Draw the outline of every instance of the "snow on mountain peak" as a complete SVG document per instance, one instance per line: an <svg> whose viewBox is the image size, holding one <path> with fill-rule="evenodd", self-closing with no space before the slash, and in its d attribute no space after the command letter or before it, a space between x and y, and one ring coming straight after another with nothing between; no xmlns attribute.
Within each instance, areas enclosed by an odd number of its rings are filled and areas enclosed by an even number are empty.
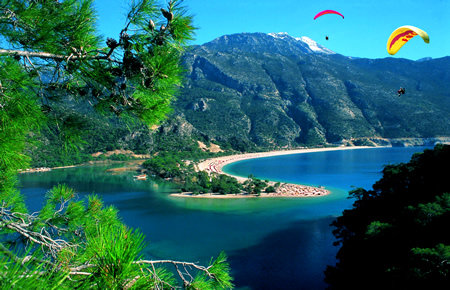
<svg viewBox="0 0 450 290"><path fill-rule="evenodd" d="M295 38L295 39L299 41L301 41L308 45L311 50L315 52L323 53L328 54L334 54L336 53L320 45L316 42L310 38L305 36L301 36L303 37Z"/></svg>
<svg viewBox="0 0 450 290"><path fill-rule="evenodd" d="M300 41L306 44L310 50L316 53L332 54L336 53L324 47L316 42L310 38L305 36L294 38L290 36L287 32L280 32L278 33L269 33L267 34L275 38L281 39L292 38L298 41Z"/></svg>
<svg viewBox="0 0 450 290"><path fill-rule="evenodd" d="M287 37L290 37L288 33L286 32L281 32L277 33L269 33L267 34L275 38L283 39Z"/></svg>

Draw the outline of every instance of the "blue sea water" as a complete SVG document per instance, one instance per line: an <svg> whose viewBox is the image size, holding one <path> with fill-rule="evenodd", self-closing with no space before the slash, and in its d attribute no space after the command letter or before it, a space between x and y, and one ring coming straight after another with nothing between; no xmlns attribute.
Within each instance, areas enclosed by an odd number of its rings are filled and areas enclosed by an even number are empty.
<svg viewBox="0 0 450 290"><path fill-rule="evenodd" d="M346 198L352 186L369 188L380 177L383 165L408 161L413 153L423 151L423 147L398 148L378 148L308 153L247 160L230 164L223 168L226 172L246 177L250 174L260 178L295 183L324 186L331 191L331 195L310 198L210 199L176 198L169 195L174 189L169 185L151 181L135 181L131 174L113 175L105 171L106 167L90 166L33 174L22 174L20 178L22 190L26 197L30 210L37 210L41 207L46 191L56 184L65 183L76 189L80 197L93 193L100 195L104 201L117 207L125 223L140 230L146 235L148 244L146 254L154 259L165 258L206 263L223 250L227 253L237 288L246 289L323 289L327 286L323 281L326 265L334 265L337 248L332 245L334 240L330 223L345 209L351 207L352 201Z"/></svg>
<svg viewBox="0 0 450 290"><path fill-rule="evenodd" d="M408 161L410 156L414 153L419 151L423 151L424 147L393 147L389 148L379 147L380 148L340 150L334 151L313 152L305 154L300 154L277 156L240 161L224 166L223 171L227 173L245 177L250 173L259 178L294 183L332 187L349 190L353 187L371 188L373 182L381 177L381 171L384 165L393 164Z"/></svg>

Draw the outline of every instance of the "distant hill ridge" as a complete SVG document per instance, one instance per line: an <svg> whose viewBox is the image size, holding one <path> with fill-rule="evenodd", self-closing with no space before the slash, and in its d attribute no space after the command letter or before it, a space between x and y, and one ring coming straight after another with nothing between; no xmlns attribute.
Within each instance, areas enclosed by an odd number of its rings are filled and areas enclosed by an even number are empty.
<svg viewBox="0 0 450 290"><path fill-rule="evenodd" d="M394 58L375 59L353 58L337 54L306 37L294 38L285 33L241 33L220 37L203 45L195 46L185 54L184 63L187 70L187 81L174 104L175 114L207 139L230 144L235 147L242 144L264 147L279 147L333 143L344 143L348 140L363 140L367 138L425 138L450 136L450 56L437 59L424 58L419 61ZM401 87L406 88L406 94L398 97L396 91Z"/></svg>

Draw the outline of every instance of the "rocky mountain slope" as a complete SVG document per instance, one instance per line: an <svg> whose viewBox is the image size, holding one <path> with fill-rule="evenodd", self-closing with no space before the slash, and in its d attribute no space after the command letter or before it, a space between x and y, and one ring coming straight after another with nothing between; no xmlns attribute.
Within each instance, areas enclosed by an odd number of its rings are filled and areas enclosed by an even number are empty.
<svg viewBox="0 0 450 290"><path fill-rule="evenodd" d="M203 45L194 47L186 53L184 60L187 72L187 81L174 105L175 114L182 118L206 139L229 145L237 149L242 146L278 147L346 142L350 140L363 140L370 137L381 137L386 138L450 136L450 57L417 61L395 58L373 59L353 58L334 53L306 37L294 38L286 34L244 33L224 36ZM402 86L407 93L398 98L396 91Z"/></svg>

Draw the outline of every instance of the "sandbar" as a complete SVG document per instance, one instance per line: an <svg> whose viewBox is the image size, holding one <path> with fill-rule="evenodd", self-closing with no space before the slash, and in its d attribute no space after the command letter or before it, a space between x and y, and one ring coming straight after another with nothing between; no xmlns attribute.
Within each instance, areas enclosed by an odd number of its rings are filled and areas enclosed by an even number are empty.
<svg viewBox="0 0 450 290"><path fill-rule="evenodd" d="M196 169L198 171L205 171L211 174L225 174L234 177L240 182L244 182L247 178L233 175L223 172L222 168L226 165L238 161L256 158L261 158L275 156L327 151L348 150L374 148L376 147L364 146L340 146L338 147L314 148L302 148L287 150L270 151L266 152L247 153L210 158L197 164ZM285 183L281 183L274 193L262 193L258 197L315 197L327 195L331 192L322 187L316 187L297 184ZM171 194L172 196L181 197L212 198L234 198L257 197L255 195L231 194L226 194L222 195L216 194L200 194L196 195L190 194L180 193L178 194ZM269 185L274 185L275 181L269 181Z"/></svg>

